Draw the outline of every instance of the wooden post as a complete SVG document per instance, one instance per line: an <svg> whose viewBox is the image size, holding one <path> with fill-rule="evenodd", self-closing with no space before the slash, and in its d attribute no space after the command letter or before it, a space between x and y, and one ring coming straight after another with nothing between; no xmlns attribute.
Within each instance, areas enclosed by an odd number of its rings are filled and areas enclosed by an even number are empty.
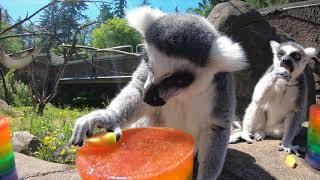
<svg viewBox="0 0 320 180"><path fill-rule="evenodd" d="M94 60L97 56L95 52L94 53L92 56L92 59L91 64L92 62L91 67L91 79L96 76L96 68L94 66Z"/></svg>

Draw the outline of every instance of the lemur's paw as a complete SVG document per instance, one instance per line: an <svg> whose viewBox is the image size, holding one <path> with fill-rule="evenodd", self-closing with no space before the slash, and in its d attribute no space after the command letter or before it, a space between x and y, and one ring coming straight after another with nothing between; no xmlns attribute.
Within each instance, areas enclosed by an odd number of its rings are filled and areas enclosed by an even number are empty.
<svg viewBox="0 0 320 180"><path fill-rule="evenodd" d="M232 133L229 138L229 143L232 144L238 142L240 140L241 134L240 133L242 132L235 132L237 133Z"/></svg>
<svg viewBox="0 0 320 180"><path fill-rule="evenodd" d="M71 137L70 142L74 145L82 146L83 144L84 138L85 136L89 137L93 135L93 132L96 127L103 128L107 129L108 131L112 131L116 133L116 138L119 139L121 135L121 130L119 126L116 122L117 121L111 121L112 117L109 117L105 111L101 110L98 110L91 113L81 117L76 121L72 136Z"/></svg>
<svg viewBox="0 0 320 180"><path fill-rule="evenodd" d="M266 136L264 132L259 130L260 131L255 132L254 137L255 140L260 141L264 140L264 139Z"/></svg>
<svg viewBox="0 0 320 180"><path fill-rule="evenodd" d="M293 153L297 156L300 156L299 150L301 149L300 146L297 145L293 146L294 145L285 146L281 144L280 146L279 144L279 151L284 151L291 154L292 153Z"/></svg>
<svg viewBox="0 0 320 180"><path fill-rule="evenodd" d="M242 131L244 132L241 132L241 139L245 140L248 144L249 144L253 143L253 139L250 137L252 137L252 133L246 132Z"/></svg>
<svg viewBox="0 0 320 180"><path fill-rule="evenodd" d="M277 67L276 69L275 67L275 71L274 69L275 73L276 79L281 80L281 79L286 81L287 83L291 78L291 76L289 72L286 68L282 67Z"/></svg>

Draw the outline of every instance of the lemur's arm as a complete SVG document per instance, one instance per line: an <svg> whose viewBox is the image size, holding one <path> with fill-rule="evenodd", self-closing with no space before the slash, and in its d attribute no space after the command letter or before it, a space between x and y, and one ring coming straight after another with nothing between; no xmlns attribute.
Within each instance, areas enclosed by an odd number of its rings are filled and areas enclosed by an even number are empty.
<svg viewBox="0 0 320 180"><path fill-rule="evenodd" d="M280 150L284 149L285 150L291 153L291 151L292 151L298 155L300 154L297 151L299 147L297 146L293 146L292 143L295 137L299 131L300 129L301 122L306 118L307 108L307 96L304 83L300 83L298 87L298 90L299 94L297 95L296 106L294 110L293 110L288 114L286 116L284 120L284 133L282 139L282 143L280 147Z"/></svg>
<svg viewBox="0 0 320 180"><path fill-rule="evenodd" d="M212 111L212 122L209 123L209 127L205 127L201 132L199 146L198 156L197 158L199 162L198 173L197 179L205 180L216 179L220 173L223 167L224 162L228 143L230 134L230 127L234 117L235 109L235 95L233 87L233 78L231 73L220 73L215 76L216 88L216 103Z"/></svg>
<svg viewBox="0 0 320 180"><path fill-rule="evenodd" d="M259 104L263 104L267 99L270 99L270 96L274 93L276 92L272 91L272 87L274 86L277 81L289 81L290 76L286 71L285 69L281 67L282 68L277 68L265 74L258 82L255 87L252 98L252 101L259 105Z"/></svg>
<svg viewBox="0 0 320 180"><path fill-rule="evenodd" d="M148 76L149 72L146 62L143 59L140 64L134 73L132 78L126 87L122 89L120 93L115 97L107 108L94 111L86 115L81 117L76 121L75 126L71 139L71 143L75 145L82 145L84 136L91 136L95 127L99 127L108 129L115 132L119 137L121 133L120 125L124 124L127 119L136 109L139 104L143 98L143 90L144 84Z"/></svg>

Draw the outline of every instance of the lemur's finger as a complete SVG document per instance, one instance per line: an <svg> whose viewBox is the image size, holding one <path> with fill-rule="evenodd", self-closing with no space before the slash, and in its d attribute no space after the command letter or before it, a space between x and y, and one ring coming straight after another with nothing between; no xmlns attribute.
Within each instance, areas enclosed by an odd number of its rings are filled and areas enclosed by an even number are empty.
<svg viewBox="0 0 320 180"><path fill-rule="evenodd" d="M122 134L122 131L120 127L116 127L114 130L114 132L116 135L116 140L118 141L120 138Z"/></svg>
<svg viewBox="0 0 320 180"><path fill-rule="evenodd" d="M241 134L241 138L246 141L246 142L250 144L254 142L253 141L250 137L252 134L244 132Z"/></svg>
<svg viewBox="0 0 320 180"><path fill-rule="evenodd" d="M278 149L278 151L283 151L284 150L283 146L279 146Z"/></svg>
<svg viewBox="0 0 320 180"><path fill-rule="evenodd" d="M78 126L74 126L76 127L73 129L72 137L71 135L70 143L74 145L76 143L75 140L77 135L76 134L77 130L78 132Z"/></svg>
<svg viewBox="0 0 320 180"><path fill-rule="evenodd" d="M86 133L87 138L88 137L91 137L93 134L93 130L91 130L89 129Z"/></svg>
<svg viewBox="0 0 320 180"><path fill-rule="evenodd" d="M74 133L73 138L72 144L75 145L77 145L82 146L83 144L83 140L85 135L89 129L88 130L88 126L86 122L84 123L83 123L80 121L79 120L76 124L76 127L73 133Z"/></svg>

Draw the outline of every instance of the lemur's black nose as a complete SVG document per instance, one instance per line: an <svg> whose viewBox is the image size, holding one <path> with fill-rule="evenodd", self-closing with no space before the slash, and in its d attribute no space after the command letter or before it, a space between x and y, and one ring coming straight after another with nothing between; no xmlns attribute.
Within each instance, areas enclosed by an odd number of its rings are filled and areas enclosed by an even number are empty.
<svg viewBox="0 0 320 180"><path fill-rule="evenodd" d="M151 85L147 91L143 100L146 103L152 106L161 106L165 105L166 102L160 97L158 87L155 85Z"/></svg>
<svg viewBox="0 0 320 180"><path fill-rule="evenodd" d="M285 57L282 61L281 59L280 65L281 67L285 67L287 69L291 72L293 72L294 68L294 66L291 60L286 58Z"/></svg>

